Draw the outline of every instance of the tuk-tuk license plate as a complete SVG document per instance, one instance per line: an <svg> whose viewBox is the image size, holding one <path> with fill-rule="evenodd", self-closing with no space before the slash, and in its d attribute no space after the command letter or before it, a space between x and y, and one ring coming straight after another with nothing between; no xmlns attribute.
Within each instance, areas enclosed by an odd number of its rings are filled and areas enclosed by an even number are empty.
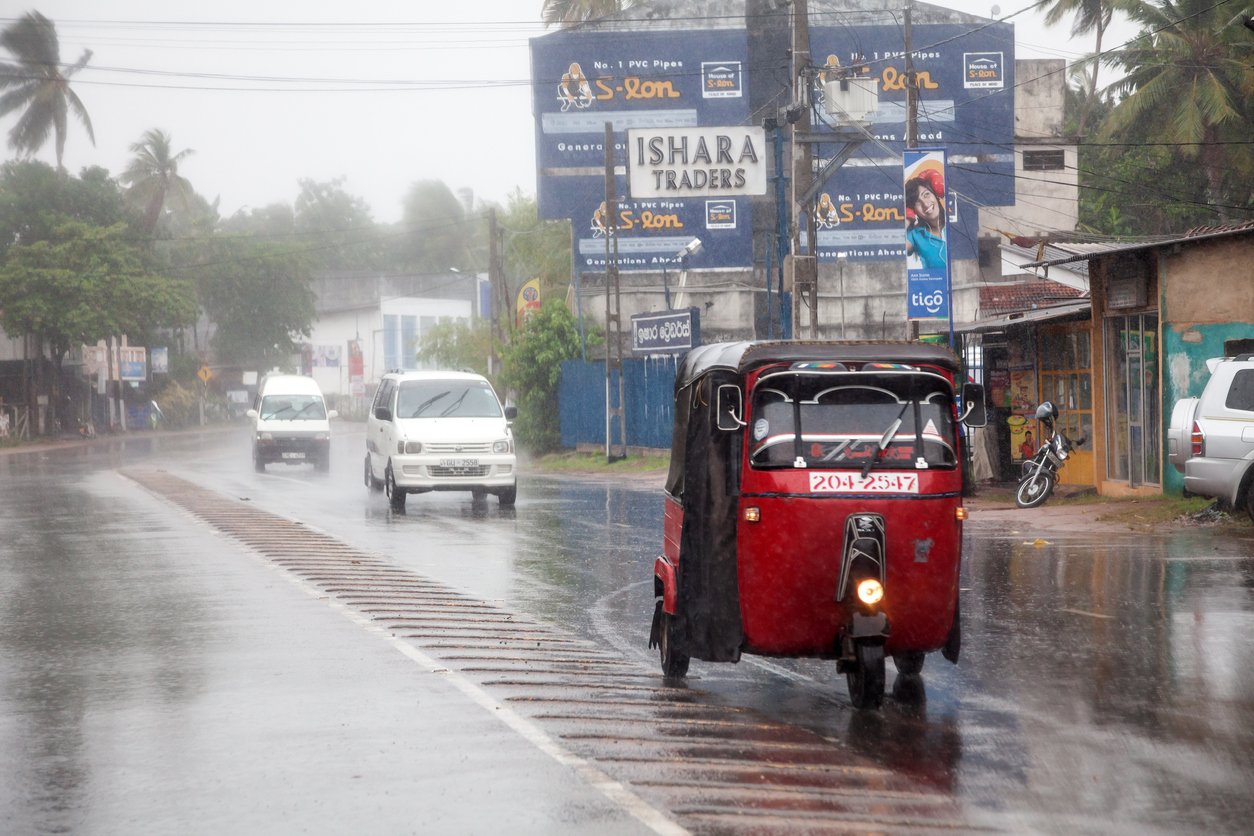
<svg viewBox="0 0 1254 836"><path fill-rule="evenodd" d="M479 466L479 460L476 458L446 458L440 460L439 465L446 468L475 468Z"/></svg>
<svg viewBox="0 0 1254 836"><path fill-rule="evenodd" d="M810 472L810 489L811 493L904 494L917 494L919 490L919 478L917 473L873 473L864 478L857 472L834 472L830 473Z"/></svg>
<svg viewBox="0 0 1254 836"><path fill-rule="evenodd" d="M302 460L306 457L304 452L283 452L281 455L283 459L296 460Z"/></svg>

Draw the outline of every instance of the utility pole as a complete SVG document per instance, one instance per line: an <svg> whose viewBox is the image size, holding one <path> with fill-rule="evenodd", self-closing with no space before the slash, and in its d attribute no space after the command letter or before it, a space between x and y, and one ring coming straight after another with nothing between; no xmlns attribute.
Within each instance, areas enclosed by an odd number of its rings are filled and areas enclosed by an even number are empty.
<svg viewBox="0 0 1254 836"><path fill-rule="evenodd" d="M623 372L622 363L622 325L620 317L620 289L619 284L617 222L619 213L616 193L614 147L614 137L612 123L606 121L604 130L605 166L605 201L606 209L604 222L606 239L606 386L605 397L606 417L605 434L607 463L626 458L626 445ZM616 371L618 392L617 407L612 405L611 380ZM612 440L613 417L618 417L619 444L615 446Z"/></svg>
<svg viewBox="0 0 1254 836"><path fill-rule="evenodd" d="M912 8L913 0L905 0L903 34L906 74L906 98L907 104L906 147L912 149L917 147L918 133L918 96L917 77L914 67L912 37ZM908 319L908 338L916 341L919 337L918 320ZM909 318L909 310L907 305L907 315Z"/></svg>
<svg viewBox="0 0 1254 836"><path fill-rule="evenodd" d="M792 147L793 175L791 179L793 220L790 268L793 296L793 322L795 331L799 323L799 302L803 293L808 293L810 312L810 337L814 338L817 326L817 268L816 227L813 208L808 201L799 202L801 194L814 177L811 146L806 142L798 140L798 134L808 134L811 126L809 107L810 100L811 66L808 25L808 0L794 0L792 25L792 101L789 107L789 118L792 123ZM806 230L807 255L802 258L800 241L803 222Z"/></svg>
<svg viewBox="0 0 1254 836"><path fill-rule="evenodd" d="M490 332L491 348L489 355L489 376L495 376L501 369L500 350L503 345L503 331L501 323L502 316L506 315L508 308L505 292L499 250L499 231L496 209L491 207L488 211L488 239L489 246L488 269L489 283L493 307Z"/></svg>

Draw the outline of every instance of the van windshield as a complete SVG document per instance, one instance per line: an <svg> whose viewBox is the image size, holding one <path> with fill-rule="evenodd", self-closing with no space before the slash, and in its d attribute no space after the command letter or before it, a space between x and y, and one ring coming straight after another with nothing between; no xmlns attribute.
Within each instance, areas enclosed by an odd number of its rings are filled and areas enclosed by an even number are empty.
<svg viewBox="0 0 1254 836"><path fill-rule="evenodd" d="M452 417L467 418L496 418L502 415L500 405L492 388L486 381L438 380L423 380L419 381L405 381L400 384L396 411L397 417L403 419Z"/></svg>
<svg viewBox="0 0 1254 836"><path fill-rule="evenodd" d="M918 468L920 458L930 467L953 467L956 463L952 394L945 379L931 374L850 372L833 374L801 374L788 372L765 375L756 384L752 397L750 464L756 467L863 468L868 465L885 468ZM886 447L877 457L877 445L897 419L901 421Z"/></svg>
<svg viewBox="0 0 1254 836"><path fill-rule="evenodd" d="M262 398L259 414L262 419L269 420L325 420L327 416L322 398L316 395L267 395Z"/></svg>

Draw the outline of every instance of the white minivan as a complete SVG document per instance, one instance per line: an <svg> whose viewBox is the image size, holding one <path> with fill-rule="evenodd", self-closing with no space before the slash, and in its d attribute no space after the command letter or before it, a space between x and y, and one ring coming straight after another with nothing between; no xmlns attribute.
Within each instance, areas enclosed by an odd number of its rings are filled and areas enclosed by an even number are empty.
<svg viewBox="0 0 1254 836"><path fill-rule="evenodd" d="M406 495L434 491L470 491L477 500L492 492L502 507L512 507L516 500L516 457L510 422L517 416L516 407L503 407L488 380L478 374L446 371L389 372L383 376L368 415L364 483L373 490L385 490L394 510L404 508Z"/></svg>
<svg viewBox="0 0 1254 836"><path fill-rule="evenodd" d="M271 374L262 379L253 409L245 414L254 421L252 454L255 470L263 473L268 463L300 464L309 463L324 472L329 468L330 420L338 416L336 411L326 409L322 393L313 378L299 375Z"/></svg>

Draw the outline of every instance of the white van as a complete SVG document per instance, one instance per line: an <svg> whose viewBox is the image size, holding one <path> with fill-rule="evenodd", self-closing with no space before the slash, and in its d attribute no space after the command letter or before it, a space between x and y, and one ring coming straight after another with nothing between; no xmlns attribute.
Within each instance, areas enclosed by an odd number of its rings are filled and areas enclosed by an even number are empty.
<svg viewBox="0 0 1254 836"><path fill-rule="evenodd" d="M311 463L320 471L329 469L330 420L338 416L334 410L327 411L319 385L309 376L270 374L261 381L254 407L245 414L255 422L252 451L255 470L262 473L268 463L300 464Z"/></svg>
<svg viewBox="0 0 1254 836"><path fill-rule="evenodd" d="M495 493L501 507L512 507L516 499L516 464L514 444L510 423L518 412L514 406L502 407L489 381L477 374L447 371L389 372L383 376L368 416L364 483L373 490L385 490L394 510L404 508L406 495L435 491L469 491L476 500Z"/></svg>

